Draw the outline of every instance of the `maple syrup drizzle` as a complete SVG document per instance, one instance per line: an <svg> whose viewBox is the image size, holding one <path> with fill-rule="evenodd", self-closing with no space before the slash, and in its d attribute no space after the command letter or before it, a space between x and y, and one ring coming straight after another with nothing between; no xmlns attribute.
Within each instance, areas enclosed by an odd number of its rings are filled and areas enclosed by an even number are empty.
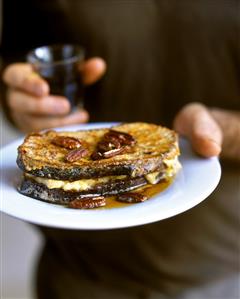
<svg viewBox="0 0 240 299"><path fill-rule="evenodd" d="M153 185L148 184L135 190L131 191L132 192L140 193L147 196L148 200L151 200L151 198L158 194L162 192L172 183L172 179L170 179L168 180L162 181L157 184ZM116 200L116 196L106 197L106 206L105 206L99 209L104 209L119 208L135 205L136 203L126 203L120 202ZM138 203L137 204L141 204L142 203Z"/></svg>

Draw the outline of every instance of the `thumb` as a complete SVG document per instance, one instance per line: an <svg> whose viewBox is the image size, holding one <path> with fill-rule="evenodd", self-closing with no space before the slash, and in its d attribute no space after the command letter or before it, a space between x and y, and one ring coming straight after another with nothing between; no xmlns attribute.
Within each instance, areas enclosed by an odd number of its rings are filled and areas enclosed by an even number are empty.
<svg viewBox="0 0 240 299"><path fill-rule="evenodd" d="M182 135L187 137L190 141L195 152L205 157L217 156L221 153L222 137L222 131L205 106L199 103L192 103L185 106L177 115L174 121L174 129Z"/></svg>
<svg viewBox="0 0 240 299"><path fill-rule="evenodd" d="M104 74L106 71L106 63L102 58L94 57L96 58L92 58L84 62L84 64L81 64L80 67L80 72L82 73L83 83L87 85L90 85L94 83L100 79Z"/></svg>

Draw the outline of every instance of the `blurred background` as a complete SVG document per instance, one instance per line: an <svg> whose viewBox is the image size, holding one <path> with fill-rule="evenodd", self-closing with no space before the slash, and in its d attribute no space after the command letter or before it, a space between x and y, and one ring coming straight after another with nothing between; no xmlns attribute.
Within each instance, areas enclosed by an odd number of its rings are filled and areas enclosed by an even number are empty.
<svg viewBox="0 0 240 299"><path fill-rule="evenodd" d="M1 277L0 290L0 299L21 298L28 299L33 298L34 294L33 286L33 282L35 275L35 267L43 242L40 233L32 226L24 222L4 214L0 212L1 237L0 242L1 261L0 264L1 271L0 272ZM20 133L9 125L4 116L0 106L0 116L1 148L13 140L21 137Z"/></svg>

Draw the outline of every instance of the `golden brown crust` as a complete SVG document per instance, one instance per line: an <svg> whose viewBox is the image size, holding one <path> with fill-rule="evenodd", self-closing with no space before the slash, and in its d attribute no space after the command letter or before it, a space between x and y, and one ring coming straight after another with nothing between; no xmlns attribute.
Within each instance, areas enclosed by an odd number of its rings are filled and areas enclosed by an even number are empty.
<svg viewBox="0 0 240 299"><path fill-rule="evenodd" d="M77 180L77 179L98 177L112 175L128 175L132 177L140 176L163 168L163 160L173 158L179 154L178 139L177 134L171 130L154 124L142 123L128 123L114 127L114 130L125 132L133 136L138 143L128 151L110 158L93 161L90 156L96 148L97 144L109 129L100 129L83 131L69 132L60 132L50 131L40 134L31 134L26 137L23 144L19 147L17 163L22 170L37 176L66 180ZM84 146L89 150L89 155L83 157L78 161L71 163L67 162L64 158L69 150L65 148L57 146L51 142L56 136L64 136L73 137L84 141Z"/></svg>

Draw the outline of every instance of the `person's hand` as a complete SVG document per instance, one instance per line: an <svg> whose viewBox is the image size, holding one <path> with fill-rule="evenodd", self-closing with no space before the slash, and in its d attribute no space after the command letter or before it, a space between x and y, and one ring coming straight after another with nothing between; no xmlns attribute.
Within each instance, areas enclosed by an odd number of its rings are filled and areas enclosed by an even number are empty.
<svg viewBox="0 0 240 299"><path fill-rule="evenodd" d="M83 109L78 110L73 113L69 114L70 110L70 105L68 101L65 97L50 94L49 86L46 81L34 72L30 64L24 63L16 63L8 66L3 73L3 80L8 86L7 97L7 104L10 110L10 116L18 128L25 132L36 131L42 130L42 129L68 125L87 122L89 117L87 111ZM88 85L96 82L105 73L106 67L105 61L100 58L92 58L87 60L80 70L82 73L84 84Z"/></svg>
<svg viewBox="0 0 240 299"><path fill-rule="evenodd" d="M205 157L219 156L221 152L221 157L224 158L235 161L240 161L240 112L227 111L222 109L209 109L205 106L199 103L190 103L181 109L174 121L174 128L179 134L187 137L190 141L195 152Z"/></svg>

